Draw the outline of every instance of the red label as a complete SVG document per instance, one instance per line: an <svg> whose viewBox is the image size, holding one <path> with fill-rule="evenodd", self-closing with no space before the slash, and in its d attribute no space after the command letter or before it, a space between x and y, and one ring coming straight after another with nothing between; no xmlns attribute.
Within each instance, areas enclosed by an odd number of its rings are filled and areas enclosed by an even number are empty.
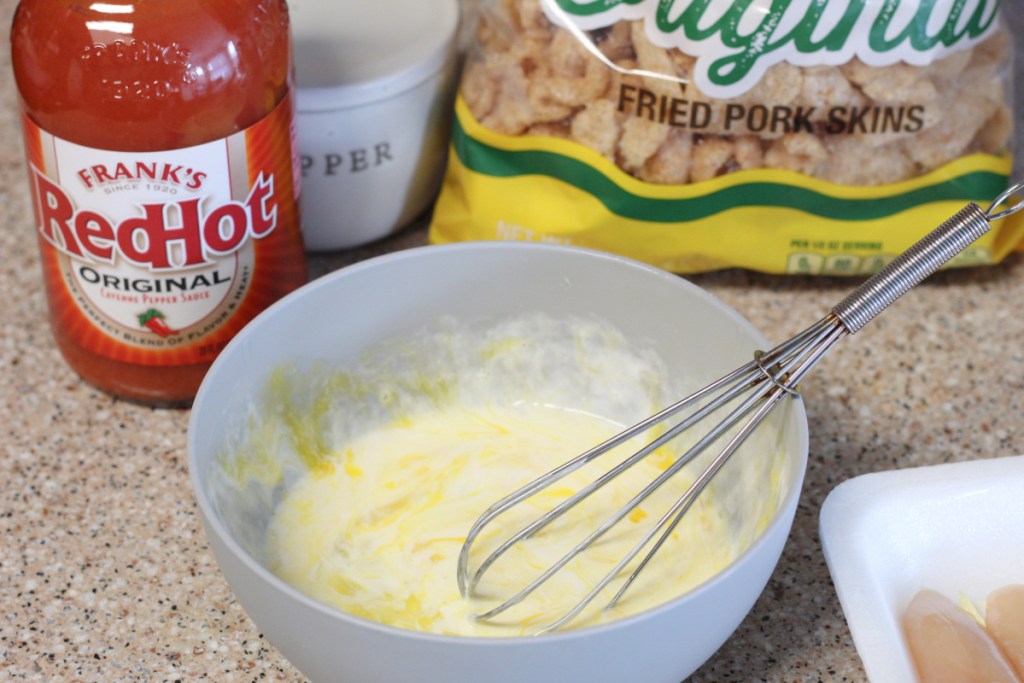
<svg viewBox="0 0 1024 683"><path fill-rule="evenodd" d="M298 223L293 124L290 98L286 98L271 115L251 128L230 137L194 147L160 152L118 152L88 148L54 137L25 119L30 176L43 261L55 321L77 326L76 341L85 349L122 361L156 365L208 362L239 329L267 305L305 281L305 263Z"/></svg>

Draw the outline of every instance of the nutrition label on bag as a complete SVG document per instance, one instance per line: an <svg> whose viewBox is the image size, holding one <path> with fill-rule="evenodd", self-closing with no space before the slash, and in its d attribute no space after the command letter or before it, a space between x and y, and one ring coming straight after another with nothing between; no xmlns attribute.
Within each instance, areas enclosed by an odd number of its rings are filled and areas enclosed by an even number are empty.
<svg viewBox="0 0 1024 683"><path fill-rule="evenodd" d="M790 254L787 263L786 273L796 275L856 276L873 274L885 267L895 258L896 254L879 254L862 256L851 253L827 253L807 251L795 251ZM972 248L962 252L952 261L953 266L979 265L991 262L992 256L990 250L983 248Z"/></svg>

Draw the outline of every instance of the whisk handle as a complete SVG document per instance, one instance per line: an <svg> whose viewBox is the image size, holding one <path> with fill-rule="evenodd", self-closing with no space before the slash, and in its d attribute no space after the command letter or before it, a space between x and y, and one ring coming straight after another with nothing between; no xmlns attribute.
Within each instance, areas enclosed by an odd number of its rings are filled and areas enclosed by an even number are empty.
<svg viewBox="0 0 1024 683"><path fill-rule="evenodd" d="M895 301L987 232L991 227L989 215L978 205L972 202L958 213L915 244L864 283L833 308L833 312L852 335L858 331Z"/></svg>

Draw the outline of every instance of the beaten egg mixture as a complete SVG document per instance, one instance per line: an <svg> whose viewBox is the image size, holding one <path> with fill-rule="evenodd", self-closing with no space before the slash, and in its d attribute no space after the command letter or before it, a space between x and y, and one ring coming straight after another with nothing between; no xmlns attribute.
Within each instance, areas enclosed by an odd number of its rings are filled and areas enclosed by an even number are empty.
<svg viewBox="0 0 1024 683"><path fill-rule="evenodd" d="M456 580L457 558L468 530L482 512L506 494L684 395L656 353L634 347L608 322L588 319L555 319L530 313L477 330L450 321L412 336L377 345L347 367L284 368L273 375L238 444L221 458L221 512L241 543L283 579L318 600L352 614L402 628L456 635L511 636L532 633L561 616L591 589L663 515L696 475L685 468L596 544L519 605L485 624L472 618L518 592L674 462L686 445L678 438L620 476L581 506L510 552L489 569L471 600L460 596ZM668 601L718 573L749 546L775 514L784 460L766 436L747 457L740 453L725 467L614 610L601 610L617 589L617 581L570 625L575 627L609 621ZM636 442L604 456L496 519L475 542L470 564L473 570L499 543L641 446Z"/></svg>
<svg viewBox="0 0 1024 683"><path fill-rule="evenodd" d="M673 461L667 454L656 453L613 483L612 490L560 525L516 547L485 574L478 599L464 600L457 589L455 567L466 533L482 511L511 490L618 431L618 427L594 416L546 406L523 405L474 409L458 407L408 418L371 431L290 487L273 520L267 541L272 571L311 596L353 614L402 628L461 635L517 635L544 626L566 611L615 565L676 497L687 477L680 475L662 495L636 509L607 539L551 579L543 589L492 623L478 623L471 617L488 605L487 595L510 597L550 565L612 511L623 505ZM704 581L727 565L736 554L726 519L711 501L703 497L615 611L599 613L580 623L598 623L659 604ZM578 472L488 527L479 548L486 549L488 539L504 538L570 494L597 472ZM473 558L478 565L484 555L475 549Z"/></svg>

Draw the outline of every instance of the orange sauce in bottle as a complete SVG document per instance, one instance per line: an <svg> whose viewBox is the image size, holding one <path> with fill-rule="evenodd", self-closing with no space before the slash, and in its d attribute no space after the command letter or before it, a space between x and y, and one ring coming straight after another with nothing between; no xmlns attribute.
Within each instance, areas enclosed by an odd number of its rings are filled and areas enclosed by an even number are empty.
<svg viewBox="0 0 1024 683"><path fill-rule="evenodd" d="M12 65L22 104L30 182L53 334L66 360L83 379L113 395L152 404L189 404L212 361L232 336L264 308L306 281L306 262L299 228L288 12L285 0L20 0L12 27Z"/></svg>

